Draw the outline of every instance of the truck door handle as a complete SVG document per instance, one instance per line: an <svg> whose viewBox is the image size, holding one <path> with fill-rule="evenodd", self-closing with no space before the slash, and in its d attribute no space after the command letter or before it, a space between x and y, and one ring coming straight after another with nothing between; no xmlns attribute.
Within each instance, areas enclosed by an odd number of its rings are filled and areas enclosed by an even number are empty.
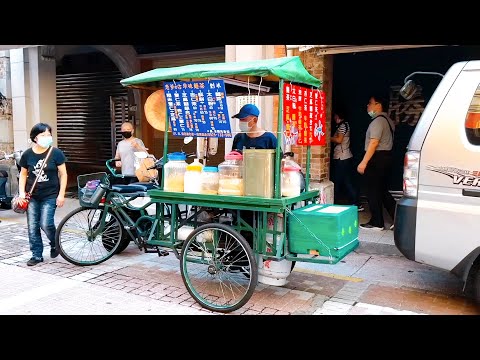
<svg viewBox="0 0 480 360"><path fill-rule="evenodd" d="M480 190L474 190L466 189L462 189L462 195L465 196L480 197Z"/></svg>

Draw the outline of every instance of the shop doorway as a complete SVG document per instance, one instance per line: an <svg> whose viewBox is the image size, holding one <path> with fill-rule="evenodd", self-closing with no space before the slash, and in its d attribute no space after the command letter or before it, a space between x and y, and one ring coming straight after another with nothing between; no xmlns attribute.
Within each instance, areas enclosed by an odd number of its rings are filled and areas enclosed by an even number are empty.
<svg viewBox="0 0 480 360"><path fill-rule="evenodd" d="M396 124L393 164L392 172L390 178L389 189L397 196L401 195L403 176L403 161L407 145L425 106L442 78L435 76L420 75L414 79L421 87L421 96L409 101L403 100L398 93L406 77L414 71L428 71L445 73L452 64L460 61L480 59L480 46L440 46L411 49L364 52L334 55L332 102L332 109L343 108L351 127L351 147L354 157L355 166L363 159L365 139L365 133L370 121L366 108L370 95L379 91L389 98L389 114ZM357 173L356 182L361 190L361 194L365 194L362 178Z"/></svg>
<svg viewBox="0 0 480 360"><path fill-rule="evenodd" d="M112 151L116 145L117 135L116 129L123 120L121 117L122 111L118 112L123 103L120 99L128 99L128 90L121 85L120 81L123 77L120 71L107 55L92 48L90 52L83 52L64 56L57 67L56 83L57 99L57 113L58 145L64 152L67 158L69 181L68 187L75 190L77 175L105 170L105 161L113 156ZM128 109L128 104L126 100L124 106Z"/></svg>

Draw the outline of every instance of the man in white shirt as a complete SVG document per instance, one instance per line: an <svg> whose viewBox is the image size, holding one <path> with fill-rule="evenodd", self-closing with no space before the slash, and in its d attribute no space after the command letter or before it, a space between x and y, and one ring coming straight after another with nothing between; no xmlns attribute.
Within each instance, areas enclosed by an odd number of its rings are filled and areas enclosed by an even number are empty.
<svg viewBox="0 0 480 360"><path fill-rule="evenodd" d="M135 174L135 165L134 167L135 157L134 152L142 151L146 151L148 150L145 146L142 140L133 136L134 132L134 128L132 123L128 122L124 122L121 126L121 132L124 139L118 143L115 158L120 160L116 162L115 166L121 169L121 173L126 176L125 182L126 184L139 181Z"/></svg>

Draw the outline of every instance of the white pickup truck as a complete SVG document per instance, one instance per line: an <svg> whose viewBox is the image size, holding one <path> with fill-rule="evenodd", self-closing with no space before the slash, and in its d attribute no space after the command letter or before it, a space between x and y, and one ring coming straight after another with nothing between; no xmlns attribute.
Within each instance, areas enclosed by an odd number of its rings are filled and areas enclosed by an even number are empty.
<svg viewBox="0 0 480 360"><path fill-rule="evenodd" d="M394 233L395 245L406 258L449 271L465 281L464 289L480 303L480 230L480 61L467 61L454 64L444 76L427 105L410 140L405 157L403 183L403 196L397 204ZM404 97L411 97L415 86L408 80L401 92Z"/></svg>

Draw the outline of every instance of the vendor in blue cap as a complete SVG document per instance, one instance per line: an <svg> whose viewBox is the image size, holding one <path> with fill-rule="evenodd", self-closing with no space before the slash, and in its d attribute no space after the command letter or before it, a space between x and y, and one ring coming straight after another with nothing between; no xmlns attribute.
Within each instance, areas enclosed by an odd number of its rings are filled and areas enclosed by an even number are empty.
<svg viewBox="0 0 480 360"><path fill-rule="evenodd" d="M244 148L251 149L276 149L277 145L277 139L274 134L259 127L257 124L260 111L256 105L252 104L246 104L241 108L239 113L233 116L233 118L239 118L239 123L240 133L236 134L233 140L232 150L236 150L243 151Z"/></svg>
<svg viewBox="0 0 480 360"><path fill-rule="evenodd" d="M254 104L246 104L240 109L239 113L233 116L233 118L239 118L239 123L240 133L236 134L233 140L232 150L243 152L243 148L252 149L276 149L277 145L277 139L274 134L263 129L257 125L260 111ZM253 212L249 210L241 210L241 216L244 221L253 226ZM253 248L253 235L251 231L245 230L241 230L241 233Z"/></svg>

